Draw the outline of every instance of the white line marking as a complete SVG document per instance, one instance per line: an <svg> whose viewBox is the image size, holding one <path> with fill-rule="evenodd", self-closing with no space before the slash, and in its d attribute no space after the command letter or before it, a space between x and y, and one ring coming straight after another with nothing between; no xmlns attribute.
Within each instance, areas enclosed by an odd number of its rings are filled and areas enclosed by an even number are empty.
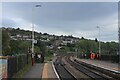
<svg viewBox="0 0 120 80"><path fill-rule="evenodd" d="M52 66L55 73L58 79L60 80L60 78L53 64L53 60L52 62Z"/></svg>
<svg viewBox="0 0 120 80"><path fill-rule="evenodd" d="M109 66L104 67L102 67L106 65L98 65L100 64L97 65L92 62L92 64L84 61L82 60L80 60L76 58L76 59L85 63L91 65L105 69L111 71L118 73L120 73L120 71L116 70L114 70L107 67Z"/></svg>

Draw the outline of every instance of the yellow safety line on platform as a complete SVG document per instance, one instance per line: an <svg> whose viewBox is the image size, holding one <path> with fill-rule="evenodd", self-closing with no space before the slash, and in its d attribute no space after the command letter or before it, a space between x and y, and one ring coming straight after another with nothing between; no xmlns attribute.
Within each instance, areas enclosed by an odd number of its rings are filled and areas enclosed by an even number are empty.
<svg viewBox="0 0 120 80"><path fill-rule="evenodd" d="M9 58L9 56L0 56L0 59L5 59Z"/></svg>
<svg viewBox="0 0 120 80"><path fill-rule="evenodd" d="M43 80L48 78L48 63L45 63L43 70L42 77Z"/></svg>

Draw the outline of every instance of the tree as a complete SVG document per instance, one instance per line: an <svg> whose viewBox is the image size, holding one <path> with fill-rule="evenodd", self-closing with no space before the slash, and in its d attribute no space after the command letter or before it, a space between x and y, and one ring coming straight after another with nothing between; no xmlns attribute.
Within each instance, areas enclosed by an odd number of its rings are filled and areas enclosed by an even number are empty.
<svg viewBox="0 0 120 80"><path fill-rule="evenodd" d="M10 49L11 49L9 44L10 40L10 38L7 30L2 30L2 54L5 55L9 54L10 53Z"/></svg>
<svg viewBox="0 0 120 80"><path fill-rule="evenodd" d="M20 30L19 26L16 30Z"/></svg>
<svg viewBox="0 0 120 80"><path fill-rule="evenodd" d="M47 33L43 33L43 35L49 35Z"/></svg>
<svg viewBox="0 0 120 80"><path fill-rule="evenodd" d="M97 38L95 38L95 42L98 42Z"/></svg>
<svg viewBox="0 0 120 80"><path fill-rule="evenodd" d="M47 53L46 52L46 48L45 43L39 40L38 39L37 44L34 45L38 47L39 47L43 54Z"/></svg>
<svg viewBox="0 0 120 80"><path fill-rule="evenodd" d="M81 37L81 39L84 39L84 37Z"/></svg>
<svg viewBox="0 0 120 80"><path fill-rule="evenodd" d="M34 51L35 53L39 53L40 52L40 48L38 46L34 46Z"/></svg>
<svg viewBox="0 0 120 80"><path fill-rule="evenodd" d="M78 48L82 54L83 53L89 54L91 51L96 52L98 48L97 43L96 43L92 40L82 39L84 40L80 40L76 45L76 48Z"/></svg>
<svg viewBox="0 0 120 80"><path fill-rule="evenodd" d="M28 48L31 47L31 41L27 41L19 40L11 40L10 43L11 51L11 55L12 53L19 54L26 54L28 52Z"/></svg>

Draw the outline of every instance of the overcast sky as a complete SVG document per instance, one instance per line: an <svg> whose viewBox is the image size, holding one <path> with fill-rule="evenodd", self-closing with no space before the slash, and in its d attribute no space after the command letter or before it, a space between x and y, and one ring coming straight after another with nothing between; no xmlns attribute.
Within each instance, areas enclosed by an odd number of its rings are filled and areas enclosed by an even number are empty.
<svg viewBox="0 0 120 80"><path fill-rule="evenodd" d="M52 34L59 35L72 35L76 37L82 37L82 36L89 39L93 39L98 38L98 34L99 30L96 26L100 26L101 37L101 41L118 41L118 3L116 2L33 2L5 2L7 3L2 3L2 18L2 25L0 25L0 26L5 27L11 27L15 28L19 27L22 29L28 30L32 30L32 14L34 18L33 22L35 25L35 31L39 32ZM36 4L39 4L43 7L35 7Z"/></svg>

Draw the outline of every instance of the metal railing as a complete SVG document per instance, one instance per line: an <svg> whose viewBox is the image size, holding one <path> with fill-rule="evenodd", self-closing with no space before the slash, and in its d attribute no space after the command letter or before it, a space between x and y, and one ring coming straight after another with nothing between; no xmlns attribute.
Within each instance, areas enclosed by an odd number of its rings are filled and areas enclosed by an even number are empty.
<svg viewBox="0 0 120 80"><path fill-rule="evenodd" d="M23 68L24 68L26 64L28 64L31 60L31 55L29 54L17 54L19 55L11 56L0 56L0 58L1 60L6 59L7 61L6 66L7 66L6 70L7 68L7 78L11 78L12 77L19 71ZM3 75L3 74L4 73L0 74Z"/></svg>

